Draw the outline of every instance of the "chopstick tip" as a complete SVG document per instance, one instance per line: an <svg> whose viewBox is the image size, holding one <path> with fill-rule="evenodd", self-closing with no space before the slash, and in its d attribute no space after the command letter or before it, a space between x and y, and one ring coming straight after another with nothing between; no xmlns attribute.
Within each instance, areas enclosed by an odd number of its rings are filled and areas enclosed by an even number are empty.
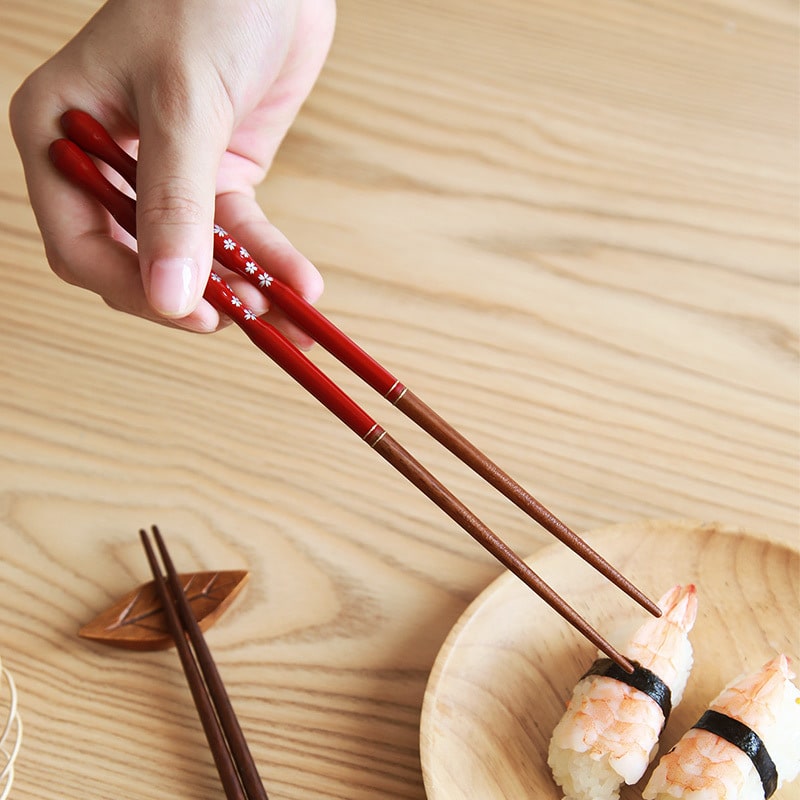
<svg viewBox="0 0 800 800"><path fill-rule="evenodd" d="M661 608L653 601L648 598L645 598L646 602L642 602L642 604L647 611L653 616L657 618L661 617L663 613Z"/></svg>

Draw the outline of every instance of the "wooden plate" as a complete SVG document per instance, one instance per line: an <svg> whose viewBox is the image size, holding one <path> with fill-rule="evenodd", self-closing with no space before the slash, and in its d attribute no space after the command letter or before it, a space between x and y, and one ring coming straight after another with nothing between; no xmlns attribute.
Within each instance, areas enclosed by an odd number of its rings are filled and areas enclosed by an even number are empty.
<svg viewBox="0 0 800 800"><path fill-rule="evenodd" d="M549 738L579 677L596 656L595 650L514 577L506 573L490 585L465 612L444 643L432 670L423 704L421 726L421 758L428 800L501 800L530 798L560 800L562 795L553 782L546 761ZM796 673L800 664L800 552L743 530L696 523L659 521L615 526L585 537L595 548L654 599L675 583L693 583L698 587L699 613L691 638L695 654L695 665L682 703L674 710L660 744L665 751L699 718L706 706L730 679L759 667L779 651L791 655ZM644 619L646 613L562 546L556 543L528 560L532 567L613 643L615 630L635 619ZM621 800L639 800L650 771L636 787L623 788ZM773 795L776 800L797 798L797 781Z"/></svg>

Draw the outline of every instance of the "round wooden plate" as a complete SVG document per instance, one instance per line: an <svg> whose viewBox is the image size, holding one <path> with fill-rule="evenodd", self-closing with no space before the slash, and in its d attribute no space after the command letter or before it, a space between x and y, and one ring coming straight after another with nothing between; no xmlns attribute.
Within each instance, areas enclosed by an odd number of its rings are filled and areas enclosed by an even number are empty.
<svg viewBox="0 0 800 800"><path fill-rule="evenodd" d="M549 738L579 677L596 657L596 650L514 577L506 573L490 585L465 612L447 638L437 658L427 686L421 721L421 756L428 800L500 800L532 798L562 800L546 762ZM682 521L653 521L607 528L586 536L590 544L655 600L674 583L694 583L698 588L699 614L691 636L696 663L682 702L673 712L661 741L662 752L672 746L728 681L742 673L757 669L779 651L790 655L796 672L800 671L800 552L741 529ZM614 642L614 631L647 614L559 543L544 549L528 560L532 567L605 636ZM638 785L622 789L621 800L639 800L650 771ZM797 781L773 795L774 800L797 798Z"/></svg>

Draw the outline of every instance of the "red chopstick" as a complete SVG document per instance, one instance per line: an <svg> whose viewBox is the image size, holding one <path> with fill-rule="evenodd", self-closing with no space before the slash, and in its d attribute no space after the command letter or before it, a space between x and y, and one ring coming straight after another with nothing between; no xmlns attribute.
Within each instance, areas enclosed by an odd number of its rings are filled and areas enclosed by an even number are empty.
<svg viewBox="0 0 800 800"><path fill-rule="evenodd" d="M146 531L141 529L140 536L153 574L155 586L168 628L172 636L226 795L227 800L269 800L222 680L207 644L184 592L165 543L157 527L153 525L152 532L168 575L165 580Z"/></svg>
<svg viewBox="0 0 800 800"><path fill-rule="evenodd" d="M477 540L485 548L618 664L630 670L630 664L468 509L395 441L364 411L281 334L246 308L217 273L213 271L204 295L209 302L239 325L251 340ZM324 317L286 285L267 274L227 232L215 226L215 255L219 262L251 281L308 333L429 432L600 571L654 615L661 614L657 606L517 484ZM85 113L71 110L61 120L70 139L57 140L50 148L51 159L60 171L99 200L123 228L135 236L136 221L135 202L111 185L102 175L83 149L108 163L135 188L136 162L115 143L99 124Z"/></svg>
<svg viewBox="0 0 800 800"><path fill-rule="evenodd" d="M217 225L215 229L214 254L219 263L249 281L298 326L364 381L531 517L654 615L661 613L656 605L651 601L599 554L526 490L316 309L285 284L267 273L229 233ZM104 128L91 115L79 110L69 110L62 117L62 126L67 136L85 151L101 159L114 169L135 189L137 162L116 143Z"/></svg>

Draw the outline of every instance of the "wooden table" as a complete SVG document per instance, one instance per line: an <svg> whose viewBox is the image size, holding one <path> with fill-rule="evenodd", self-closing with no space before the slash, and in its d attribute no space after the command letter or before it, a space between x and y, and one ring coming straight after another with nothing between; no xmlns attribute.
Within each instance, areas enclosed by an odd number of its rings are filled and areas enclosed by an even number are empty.
<svg viewBox="0 0 800 800"><path fill-rule="evenodd" d="M325 70L259 194L270 217L320 266L328 285L319 307L578 531L651 518L717 520L798 546L798 34L795 4L770 0L597 0L384 2L341 0L336 41ZM158 522L183 569L248 568L251 583L208 636L273 798L423 798L418 723L428 673L444 638L464 608L501 570L475 543L266 360L235 328L209 338L184 334L114 313L96 297L60 282L47 267L7 126L0 140L2 292L0 306L0 655L17 680L26 730L12 798L219 798L220 790L174 653L130 655L78 640L76 629L148 577L136 530ZM550 542L539 529L317 348L313 358L523 555ZM99 5L95 0L4 0L0 5L0 89L6 101L24 76L69 38Z"/></svg>

